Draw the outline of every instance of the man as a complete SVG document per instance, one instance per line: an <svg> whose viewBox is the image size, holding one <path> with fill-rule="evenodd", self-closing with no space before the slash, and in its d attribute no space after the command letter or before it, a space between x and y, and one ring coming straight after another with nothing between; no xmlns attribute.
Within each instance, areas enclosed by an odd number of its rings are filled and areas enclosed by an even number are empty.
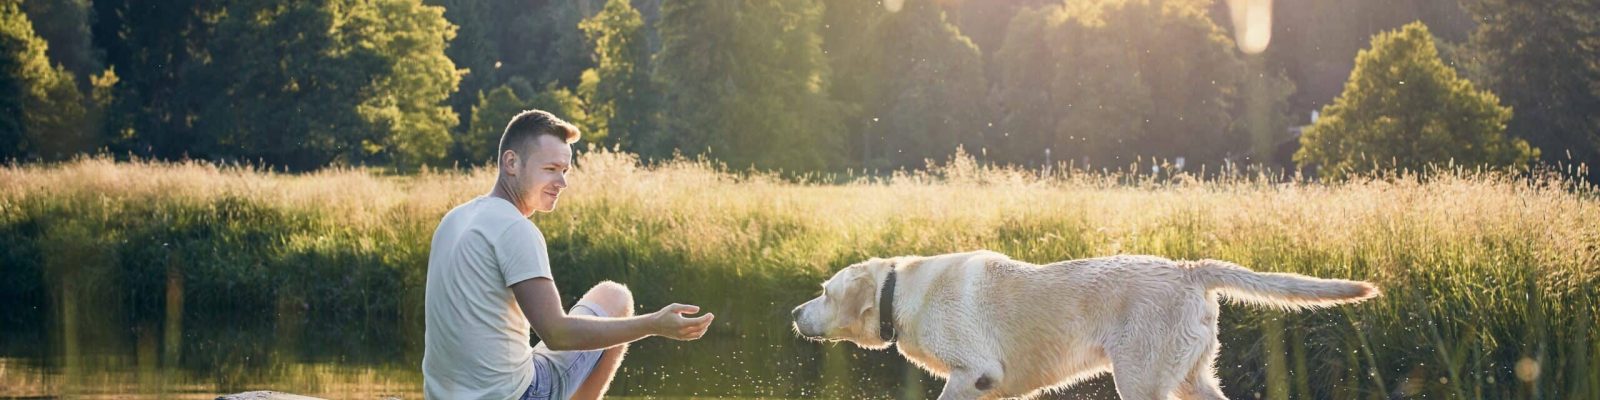
<svg viewBox="0 0 1600 400"><path fill-rule="evenodd" d="M648 315L634 316L632 295L624 286L608 281L594 286L566 313L552 278L544 236L528 218L536 211L551 212L567 182L565 178L572 161L571 145L580 135L577 128L545 111L526 111L511 119L499 142L498 177L492 192L454 208L443 218L432 239L425 296L426 329L423 368L425 397L433 399L596 399L605 392L624 355L627 343L657 334L679 340L700 339L713 319L712 313L689 319L699 308L675 303ZM535 347L529 347L530 327L544 340Z"/></svg>

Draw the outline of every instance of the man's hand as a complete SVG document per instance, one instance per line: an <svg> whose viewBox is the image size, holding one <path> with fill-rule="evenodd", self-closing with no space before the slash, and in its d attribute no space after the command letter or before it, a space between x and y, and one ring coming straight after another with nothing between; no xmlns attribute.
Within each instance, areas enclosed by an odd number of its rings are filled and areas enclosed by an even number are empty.
<svg viewBox="0 0 1600 400"><path fill-rule="evenodd" d="M673 303L650 315L657 335L682 341L695 340L703 336L714 317L714 314L708 313L698 317L686 317L685 315L699 312L699 306L679 304Z"/></svg>

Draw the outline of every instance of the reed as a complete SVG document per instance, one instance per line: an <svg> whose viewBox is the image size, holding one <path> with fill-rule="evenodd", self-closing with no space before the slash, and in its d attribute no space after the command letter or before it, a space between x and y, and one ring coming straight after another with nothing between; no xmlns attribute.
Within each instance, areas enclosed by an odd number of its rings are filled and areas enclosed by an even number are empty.
<svg viewBox="0 0 1600 400"><path fill-rule="evenodd" d="M641 342L613 389L623 395L789 396L883 392L907 386L937 390L890 355L796 341L788 328L788 310L816 293L816 284L838 268L869 257L992 249L1032 263L1122 253L1230 260L1254 269L1373 281L1386 295L1359 305L1297 314L1225 305L1219 368L1230 396L1360 399L1420 395L1460 398L1600 398L1600 334L1593 329L1600 289L1600 198L1593 187L1553 174L1511 174L1454 168L1326 183L1234 173L1206 177L1056 169L1051 173L987 166L963 155L925 171L880 175L795 177L725 170L710 162L687 159L646 165L630 155L601 151L582 152L557 212L533 217L549 240L557 279L568 302L602 278L629 284L645 312L670 302L695 303L718 314L718 325L700 343ZM208 368L254 354L280 354L312 345L336 348L348 363L420 358L423 284L431 229L450 207L487 191L494 177L486 168L392 176L353 168L293 175L243 167L83 159L61 165L0 168L0 327L13 338L40 337L54 344L42 348L84 353L156 342L163 365ZM259 344L222 351L202 345L217 323L260 337ZM105 333L103 326L135 327L133 333Z"/></svg>

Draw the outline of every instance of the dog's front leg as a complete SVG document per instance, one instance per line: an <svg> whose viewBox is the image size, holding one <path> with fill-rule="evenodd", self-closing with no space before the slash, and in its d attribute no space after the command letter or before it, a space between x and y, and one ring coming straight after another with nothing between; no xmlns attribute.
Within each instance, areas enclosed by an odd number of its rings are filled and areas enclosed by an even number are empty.
<svg viewBox="0 0 1600 400"><path fill-rule="evenodd" d="M942 391L939 400L973 400L990 397L987 394L992 394L996 381L996 377L989 376L981 371L973 368L963 367L953 367L950 372Z"/></svg>

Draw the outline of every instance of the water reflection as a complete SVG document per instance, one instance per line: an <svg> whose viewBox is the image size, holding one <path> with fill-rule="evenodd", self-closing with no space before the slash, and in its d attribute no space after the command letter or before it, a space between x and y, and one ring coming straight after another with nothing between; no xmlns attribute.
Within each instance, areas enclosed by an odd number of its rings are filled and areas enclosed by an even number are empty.
<svg viewBox="0 0 1600 400"><path fill-rule="evenodd" d="M420 398L421 310L416 271L390 267L417 263L335 251L275 254L270 258L249 253L269 246L248 242L228 251L167 251L157 235L105 235L103 225L57 224L19 227L15 231L38 237L38 263L0 263L12 289L0 293L0 397L139 398L212 398L221 393L271 390L330 398ZM1595 393L1597 346L1593 346L1592 297L1579 297L1577 313L1564 320L1546 320L1539 306L1561 303L1528 297L1530 322L1511 321L1498 326L1525 327L1509 335L1441 313L1422 304L1396 303L1397 311L1339 309L1291 313L1223 305L1220 368L1226 392L1234 398L1381 398L1395 396L1524 398ZM675 293L673 285L637 285L642 304L660 304L660 299L685 297L719 314L718 325L700 341L647 340L635 344L611 388L614 396L660 398L743 398L910 399L934 397L942 385L890 351L866 351L847 344L813 343L796 338L790 330L788 309L815 293L812 280L770 290L749 290L741 277L688 272L678 275L694 289ZM1103 376L1046 398L1115 399L1110 380ZM577 293L605 276L628 276L614 271L572 270L562 293ZM236 239L192 234L197 247ZM255 258L282 260L266 267L249 264ZM228 257L188 261L177 255ZM609 265L603 262L573 262L578 265Z"/></svg>
<svg viewBox="0 0 1600 400"><path fill-rule="evenodd" d="M296 297L281 297L271 313L206 313L192 307L184 316L182 280L169 278L163 300L180 305L162 307L163 319L125 325L86 300L96 297L72 285L58 286L58 314L34 330L14 329L0 340L0 397L135 398L211 399L220 394L262 390L271 390L328 398L421 398L420 347L408 344L409 336L382 333L394 324L317 320ZM846 344L819 344L798 339L789 333L786 319L778 312L734 322L696 342L649 340L635 344L611 389L613 396L655 398L846 398L859 399L930 398L937 395L939 383L888 351L865 351ZM1108 384L1082 386L1064 398L1104 398L1112 393Z"/></svg>
<svg viewBox="0 0 1600 400"><path fill-rule="evenodd" d="M329 398L421 398L420 348L414 335L396 333L396 321L322 317L301 297L286 294L265 313L206 312L200 307L183 307L183 279L170 274L164 281L160 319L137 318L110 312L117 299L84 291L85 286L57 281L44 323L0 327L0 397L137 398L215 398L218 394L270 390ZM672 398L748 398L911 399L936 397L941 384L889 351L866 351L847 344L812 343L793 337L781 307L766 307L778 311L729 313L720 326L698 342L647 340L635 344L611 389L615 397ZM1338 311L1323 311L1263 318L1226 305L1223 315L1223 347L1219 367L1230 395L1240 398L1372 398L1383 392L1402 397L1442 393L1489 396L1525 394L1541 377L1539 360L1524 357L1509 365L1483 365L1460 371L1439 367L1433 360L1444 354L1423 344L1409 349L1369 343L1343 343L1318 336L1363 327ZM1102 377L1045 398L1060 399L1115 399L1110 379ZM1373 355L1414 362L1372 369ZM1370 330L1357 338L1391 335ZM726 304L729 309L764 309ZM97 278L78 277L82 283Z"/></svg>
<svg viewBox="0 0 1600 400"><path fill-rule="evenodd" d="M280 296L269 313L243 313L184 305L183 275L173 272L165 277L160 316L115 315L119 299L84 290L94 278L64 274L55 281L43 320L29 326L11 326L0 340L0 397L139 398L214 398L219 394L259 390L271 390L329 398L421 398L420 352L411 335L394 334L395 322L318 318L298 296ZM672 397L839 398L922 398L932 395L925 375L888 352L867 352L840 344L816 344L795 338L788 331L787 320L777 315L749 318L690 343L654 339L635 344L611 389L618 396Z"/></svg>
<svg viewBox="0 0 1600 400"><path fill-rule="evenodd" d="M215 399L219 394L249 390L285 390L326 398L420 398L420 376L405 369L352 367L330 364L286 364L263 370L251 371L252 379L224 383L222 371L201 371L172 368L156 368L121 357L86 357L77 367L65 368L33 360L14 358L0 358L0 397L124 398Z"/></svg>

